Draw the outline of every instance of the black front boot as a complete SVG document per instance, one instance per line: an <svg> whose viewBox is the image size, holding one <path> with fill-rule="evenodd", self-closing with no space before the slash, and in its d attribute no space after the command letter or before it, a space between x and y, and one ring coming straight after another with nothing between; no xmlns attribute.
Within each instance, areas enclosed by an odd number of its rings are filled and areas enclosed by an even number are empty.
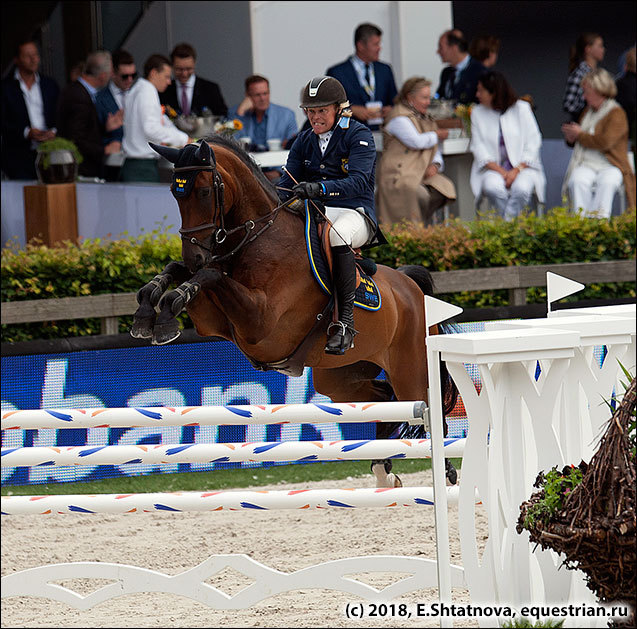
<svg viewBox="0 0 637 629"><path fill-rule="evenodd" d="M347 349L353 347L353 339L355 335L353 311L356 286L356 274L354 254L348 246L337 246L332 249L333 257L333 289L336 294L339 318L338 322L331 324L328 329L328 339L325 348L325 353L340 355L344 354Z"/></svg>

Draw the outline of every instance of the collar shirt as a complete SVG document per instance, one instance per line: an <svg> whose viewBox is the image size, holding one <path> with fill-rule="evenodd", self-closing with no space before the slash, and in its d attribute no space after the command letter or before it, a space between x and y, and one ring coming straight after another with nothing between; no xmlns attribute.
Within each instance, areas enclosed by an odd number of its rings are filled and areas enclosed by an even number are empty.
<svg viewBox="0 0 637 629"><path fill-rule="evenodd" d="M28 135L30 128L45 130L47 129L44 113L44 107L40 84L40 79L39 74L35 74L35 83L29 88L22 78L17 68L14 75L20 86L21 91L23 95L30 123L30 127L24 128L24 138Z"/></svg>
<svg viewBox="0 0 637 629"><path fill-rule="evenodd" d="M96 100L96 96L98 91L98 89L92 86L81 77L79 77L78 80L86 89L88 92L94 104L95 104Z"/></svg>
<svg viewBox="0 0 637 629"><path fill-rule="evenodd" d="M324 155L330 140L333 134L333 130L318 135L319 146L322 155Z"/></svg>
<svg viewBox="0 0 637 629"><path fill-rule="evenodd" d="M466 55L464 59L455 65L456 72L455 74L454 83L457 83L461 73L468 65L471 59L470 55Z"/></svg>
<svg viewBox="0 0 637 629"><path fill-rule="evenodd" d="M157 90L148 80L140 78L129 91L126 97L126 113L124 121L122 148L127 157L139 159L159 159L159 155L149 146L148 142L182 147L188 140L188 134L177 129L167 116L163 114Z"/></svg>
<svg viewBox="0 0 637 629"><path fill-rule="evenodd" d="M356 55L352 55L350 59L360 83L370 98L370 100L375 100L375 94L376 84L375 79L374 64L372 63L367 64ZM366 78L366 74L367 68L369 71L369 83Z"/></svg>
<svg viewBox="0 0 637 629"><path fill-rule="evenodd" d="M192 107L192 102L194 90L194 85L196 80L196 76L194 73L188 78L187 83L183 84L179 81L176 81L177 101L180 106L182 102L184 89L186 91L186 95L187 101L189 105L189 113L191 113Z"/></svg>
<svg viewBox="0 0 637 629"><path fill-rule="evenodd" d="M119 110L124 108L125 100L126 93L131 90L122 90L116 86L114 82L111 81L109 84L109 88L112 95L117 104Z"/></svg>

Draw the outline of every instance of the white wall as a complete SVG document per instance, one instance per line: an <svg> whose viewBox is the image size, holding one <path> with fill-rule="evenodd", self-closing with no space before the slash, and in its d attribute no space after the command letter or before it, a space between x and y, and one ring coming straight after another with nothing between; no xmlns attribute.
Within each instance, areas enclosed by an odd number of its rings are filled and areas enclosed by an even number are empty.
<svg viewBox="0 0 637 629"><path fill-rule="evenodd" d="M438 35L452 24L451 2L394 2L386 1L364 2L336 2L250 1L253 66L255 73L263 74L271 81L272 101L290 107L296 112L299 125L304 121L304 115L298 107L299 95L303 86L314 76L324 74L327 68L346 59L354 51L353 34L357 25L364 22L375 23L383 32L380 60L392 64L398 89L406 77L418 74L433 78L435 88L442 66L436 52Z"/></svg>

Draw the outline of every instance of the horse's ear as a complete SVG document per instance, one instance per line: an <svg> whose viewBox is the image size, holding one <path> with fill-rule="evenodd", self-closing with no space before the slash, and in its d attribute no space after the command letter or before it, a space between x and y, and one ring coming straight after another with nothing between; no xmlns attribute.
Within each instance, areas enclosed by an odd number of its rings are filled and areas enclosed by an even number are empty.
<svg viewBox="0 0 637 629"><path fill-rule="evenodd" d="M195 158L201 162L205 164L216 164L216 159L214 153L211 148L209 144L203 139L200 143L199 147L195 153Z"/></svg>
<svg viewBox="0 0 637 629"><path fill-rule="evenodd" d="M181 149L159 145L149 142L149 146L160 155L172 163L175 164L179 157L181 152Z"/></svg>

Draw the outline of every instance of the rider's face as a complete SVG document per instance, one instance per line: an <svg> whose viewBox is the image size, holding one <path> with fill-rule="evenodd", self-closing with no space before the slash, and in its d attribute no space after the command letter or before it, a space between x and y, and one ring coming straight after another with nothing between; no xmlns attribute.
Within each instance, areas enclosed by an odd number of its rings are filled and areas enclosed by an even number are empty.
<svg viewBox="0 0 637 629"><path fill-rule="evenodd" d="M331 130L335 123L338 109L336 104L332 104L324 107L306 108L305 110L314 133L318 135Z"/></svg>

